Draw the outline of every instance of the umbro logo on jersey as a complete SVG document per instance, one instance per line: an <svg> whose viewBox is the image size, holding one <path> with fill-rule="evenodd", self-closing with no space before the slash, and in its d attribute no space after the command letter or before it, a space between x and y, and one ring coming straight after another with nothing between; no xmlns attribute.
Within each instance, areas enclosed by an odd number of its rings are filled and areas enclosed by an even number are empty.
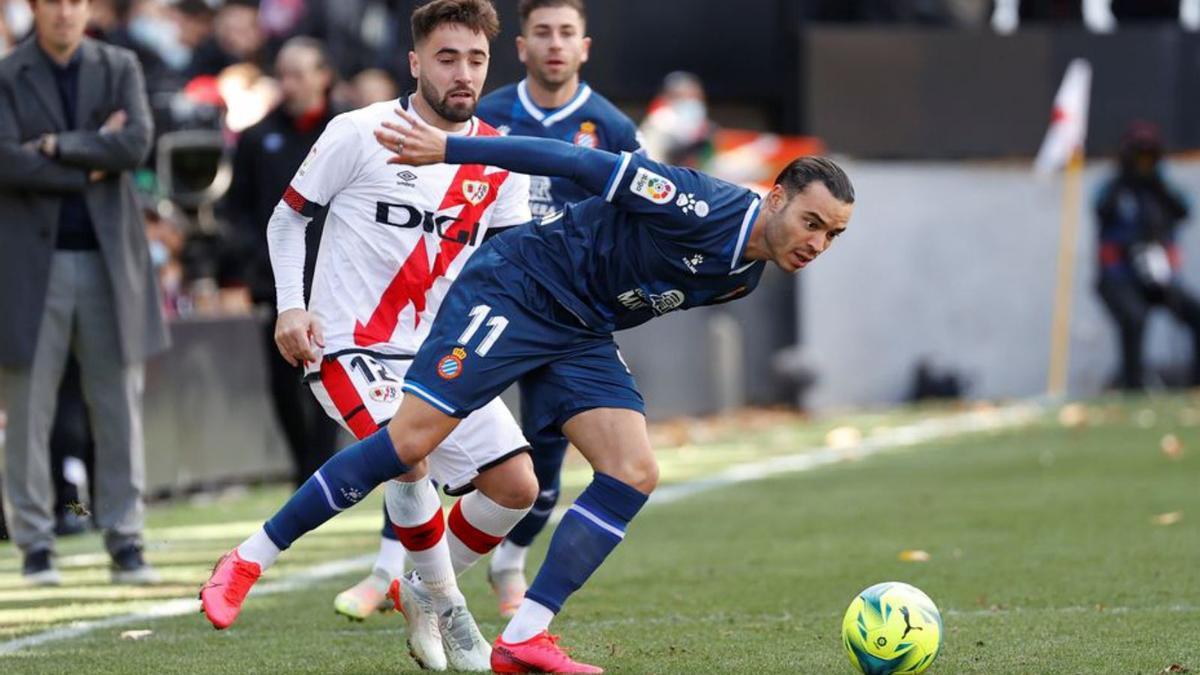
<svg viewBox="0 0 1200 675"><path fill-rule="evenodd" d="M467 201L476 207L485 200L490 191L490 187L489 183L481 181L465 180L462 183L462 192Z"/></svg>
<svg viewBox="0 0 1200 675"><path fill-rule="evenodd" d="M404 187L409 187L411 188L416 187L415 183L418 179L417 175L410 171L406 170L396 174L400 181L399 184Z"/></svg>

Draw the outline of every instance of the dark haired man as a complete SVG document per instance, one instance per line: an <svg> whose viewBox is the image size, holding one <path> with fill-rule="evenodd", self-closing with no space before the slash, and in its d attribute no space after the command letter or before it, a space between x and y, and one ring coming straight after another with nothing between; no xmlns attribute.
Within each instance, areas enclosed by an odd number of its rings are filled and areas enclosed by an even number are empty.
<svg viewBox="0 0 1200 675"><path fill-rule="evenodd" d="M540 137L565 141L579 146L616 152L641 152L636 125L610 102L580 79L580 68L588 61L591 41L586 35L586 14L583 0L520 0L521 33L516 40L518 55L528 72L525 79L492 92L481 100L477 115L507 135ZM497 596L501 617L510 618L523 598L527 585L524 571L526 554L537 535L544 529L559 499L561 470L568 443L559 429L523 414L522 427L533 448L532 456L539 485L539 496L530 512L509 534L492 555L487 574ZM530 176L530 207L535 218L543 218L592 195L572 181L563 177ZM523 412L533 407L522 405Z"/></svg>
<svg viewBox="0 0 1200 675"><path fill-rule="evenodd" d="M576 204L534 226L514 228L493 239L464 269L409 370L403 387L409 393L386 430L347 450L365 461L417 463L471 411L519 379L535 416L553 420L595 469L594 478L565 515L551 539L547 557L522 604L493 647L492 668L498 672L603 672L569 658L547 630L554 616L615 547L657 483L658 471L646 430L643 401L611 335L671 311L735 300L754 290L769 260L790 274L808 266L844 232L853 211L854 191L847 175L827 158L796 158L780 175L766 197L692 170L660 164L633 153L613 154L541 138L454 139L398 108L399 122L387 122L375 134L381 145L398 153L393 162L416 165L446 161L491 162L518 172L569 177L598 196ZM395 463L369 472L378 479L395 469ZM455 376L446 378L445 370L452 362Z"/></svg>

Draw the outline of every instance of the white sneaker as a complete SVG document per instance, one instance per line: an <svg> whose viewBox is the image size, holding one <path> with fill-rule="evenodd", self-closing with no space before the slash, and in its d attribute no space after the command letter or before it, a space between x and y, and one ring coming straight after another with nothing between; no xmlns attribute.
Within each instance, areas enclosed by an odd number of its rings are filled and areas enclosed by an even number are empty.
<svg viewBox="0 0 1200 675"><path fill-rule="evenodd" d="M444 649L450 667L457 671L491 672L491 646L482 636L471 614L465 605L458 605L444 612L438 619Z"/></svg>
<svg viewBox="0 0 1200 675"><path fill-rule="evenodd" d="M335 598L334 604L336 612L352 620L362 621L376 612L391 610L394 605L387 595L391 580L386 572L379 568L374 568L370 574L350 588L338 594Z"/></svg>
<svg viewBox="0 0 1200 675"><path fill-rule="evenodd" d="M442 671L447 670L447 656L444 648L437 615L429 594L420 585L415 583L411 574L392 581L388 594L395 604L396 608L404 615L407 625L407 643L410 654L420 667L427 670Z"/></svg>

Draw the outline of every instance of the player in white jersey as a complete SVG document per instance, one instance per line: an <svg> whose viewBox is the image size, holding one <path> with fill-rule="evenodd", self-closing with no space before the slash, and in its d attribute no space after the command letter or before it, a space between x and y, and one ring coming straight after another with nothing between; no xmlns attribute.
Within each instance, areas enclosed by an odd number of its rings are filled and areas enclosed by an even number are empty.
<svg viewBox="0 0 1200 675"><path fill-rule="evenodd" d="M455 276L489 232L530 222L528 177L481 165L389 166L389 154L376 143L372 132L400 106L450 134L473 136L498 134L472 115L487 71L487 45L498 27L491 4L482 0L436 0L413 14L415 52L410 57L420 92L405 99L376 104L336 117L315 144L273 214L267 230L278 295L277 345L286 360L303 366L314 394L331 416L362 440L386 425L399 406L403 378ZM409 649L422 666L433 669L488 670L490 650L467 610L453 578L493 548L528 511L538 493L527 444L511 413L497 398L468 418L428 459L428 474L415 481L387 483L388 532L398 541L383 541L373 573L334 602L339 612L359 618L378 609L388 591L409 622ZM232 624L249 585L294 538L295 522L273 520L219 563L201 597L210 620L220 629ZM316 209L328 208L308 306L303 297L304 229ZM301 504L307 508L342 510L365 496L352 489L335 489L319 471ZM431 479L459 498L445 521ZM463 363L451 354L441 372L448 379L456 377ZM237 592L214 590L224 568ZM421 577L403 577L405 548Z"/></svg>

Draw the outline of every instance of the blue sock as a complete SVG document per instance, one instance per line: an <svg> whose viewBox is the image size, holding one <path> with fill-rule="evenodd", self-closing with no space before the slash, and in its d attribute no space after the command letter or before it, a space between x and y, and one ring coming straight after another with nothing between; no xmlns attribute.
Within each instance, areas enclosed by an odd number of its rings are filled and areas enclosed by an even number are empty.
<svg viewBox="0 0 1200 675"><path fill-rule="evenodd" d="M561 470L567 447L567 440L561 437L560 441L548 446L539 445L535 442L532 453L535 474L539 484L539 494L530 511L506 536L507 540L521 547L529 547L537 536L546 526L559 499L561 482Z"/></svg>
<svg viewBox="0 0 1200 675"><path fill-rule="evenodd" d="M623 538L627 525L649 498L630 486L608 475L595 472L593 481L577 499L557 527L551 539L546 559L525 596L558 613L570 595L581 587Z"/></svg>
<svg viewBox="0 0 1200 675"><path fill-rule="evenodd" d="M324 523L341 511L354 505L381 483L409 471L397 455L386 428L336 453L301 486L281 509L265 523L264 530L275 545L284 550L302 535Z"/></svg>

